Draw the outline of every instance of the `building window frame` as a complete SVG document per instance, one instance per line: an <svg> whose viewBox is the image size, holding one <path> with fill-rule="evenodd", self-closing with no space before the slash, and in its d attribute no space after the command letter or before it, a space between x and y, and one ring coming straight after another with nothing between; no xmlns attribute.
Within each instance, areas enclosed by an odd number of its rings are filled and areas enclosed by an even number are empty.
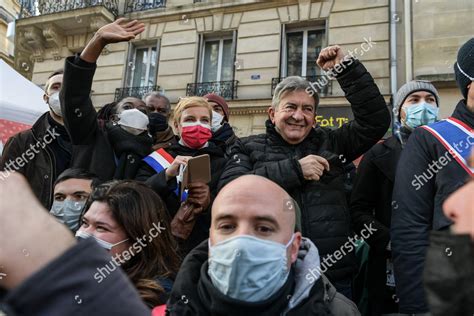
<svg viewBox="0 0 474 316"><path fill-rule="evenodd" d="M280 71L281 77L288 77L288 55L287 34L292 33L303 33L303 38L302 61L302 66L301 64L302 73L298 75L304 77L308 76L307 62L308 52L308 33L311 31L323 31L324 35L321 43L321 47L325 47L327 40L327 30L326 25L318 25L302 27L289 28L286 24L282 24L282 47L281 69Z"/></svg>
<svg viewBox="0 0 474 316"><path fill-rule="evenodd" d="M148 56L145 78L145 82L149 81L151 73L151 64L152 52L153 48L156 48L156 64L154 76L155 79L153 84L147 84L144 86L151 86L157 84L157 80L159 68L160 50L160 39L155 40L143 42L137 42L135 43L129 42L127 61L125 69L125 74L124 87L134 87L133 85L135 72L134 69L136 61L137 55L137 50L147 48ZM133 69L130 68L133 67Z"/></svg>
<svg viewBox="0 0 474 316"><path fill-rule="evenodd" d="M198 58L199 58L197 78L198 84L203 82L204 71L205 53L206 42L212 42L219 41L219 48L217 70L217 78L213 82L218 82L222 81L222 71L224 51L224 41L228 40L232 40L231 52L232 64L232 78L229 80L234 80L235 76L235 69L236 47L237 44L236 39L236 30L234 30L230 33L219 35L212 35L200 34L199 42L200 42L199 54Z"/></svg>

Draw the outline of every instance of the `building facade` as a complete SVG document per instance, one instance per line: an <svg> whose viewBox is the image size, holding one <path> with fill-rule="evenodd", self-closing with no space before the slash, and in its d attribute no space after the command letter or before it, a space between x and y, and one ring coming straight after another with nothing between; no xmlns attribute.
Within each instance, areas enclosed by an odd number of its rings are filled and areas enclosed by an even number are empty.
<svg viewBox="0 0 474 316"><path fill-rule="evenodd" d="M14 59L13 60L14 50L13 35L14 29L14 22L17 17L20 10L20 5L18 1L14 0L0 0L0 58L13 67Z"/></svg>
<svg viewBox="0 0 474 316"><path fill-rule="evenodd" d="M116 1L92 0L64 1L41 0L35 1L23 0L22 13L16 24L15 51L15 68L38 85L43 84L51 72L63 67L65 57L81 51L94 32L119 16L131 19L138 19L145 23L145 31L132 42L108 45L99 60L93 86L92 100L97 107L129 95L140 96L151 90L163 91L175 104L181 97L189 95L203 95L209 92L217 93L227 98L231 111L231 122L239 136L263 132L274 86L285 77L295 75L307 77L321 94L321 101L317 116L318 121L322 126L337 127L352 118L350 108L337 82L327 78L315 64L319 51L326 46L336 44L360 59L372 74L381 92L389 104L392 78L396 75L398 87L406 79L407 57L404 47L406 24L398 17L403 16L404 2L397 3L397 15L390 9L390 0L304 0L266 1L244 0L237 1L223 0L196 1L190 0L124 0ZM435 52L430 52L431 59L425 60L426 43L431 41L433 47L438 40L437 34L421 32L427 21L419 16L427 9L410 0L409 9L413 16L413 37L410 41L414 52L409 75L416 78L434 74L443 69L425 67L429 62L439 65ZM390 31L394 24L398 24L397 47L401 47L396 59L399 72L391 75ZM444 26L451 29L449 35L458 38L449 45L459 45L464 39L456 35L457 30L446 22ZM454 0L464 3L464 10L470 10L472 25L472 0ZM448 84L447 93L455 95L451 77ZM454 63L454 54L451 50L443 59L451 58ZM440 3L439 14L445 9Z"/></svg>

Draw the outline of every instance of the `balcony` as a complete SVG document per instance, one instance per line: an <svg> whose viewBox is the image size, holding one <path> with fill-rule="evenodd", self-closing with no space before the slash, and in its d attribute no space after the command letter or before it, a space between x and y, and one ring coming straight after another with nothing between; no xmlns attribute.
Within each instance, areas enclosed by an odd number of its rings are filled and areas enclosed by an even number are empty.
<svg viewBox="0 0 474 316"><path fill-rule="evenodd" d="M50 0L21 0L20 3L21 7L20 14L20 18L25 18L29 17L49 14L69 11L74 10L87 8L97 6L102 6L108 9L114 16L118 16L118 0L62 0L58 1Z"/></svg>
<svg viewBox="0 0 474 316"><path fill-rule="evenodd" d="M126 0L124 9L124 13L128 13L153 9L162 8L166 7L166 0Z"/></svg>
<svg viewBox="0 0 474 316"><path fill-rule="evenodd" d="M160 90L160 86L154 85L156 86L145 86L137 87L117 88L115 91L115 101L117 102L121 100L126 97L133 97L141 99L143 98L143 96L150 92L154 91L158 91Z"/></svg>
<svg viewBox="0 0 474 316"><path fill-rule="evenodd" d="M186 96L203 96L209 93L214 93L221 96L225 99L231 99L229 100L237 99L237 89L238 83L237 79L232 81L218 81L214 82L192 83L187 83Z"/></svg>
<svg viewBox="0 0 474 316"><path fill-rule="evenodd" d="M325 75L316 75L312 76L303 76L302 78L306 79L308 81L313 84L312 86L317 90L318 94L322 97L328 96L332 96L333 94L333 80L331 80ZM287 77L279 77L275 78L272 78L271 93L272 97L276 87L282 80L286 78Z"/></svg>

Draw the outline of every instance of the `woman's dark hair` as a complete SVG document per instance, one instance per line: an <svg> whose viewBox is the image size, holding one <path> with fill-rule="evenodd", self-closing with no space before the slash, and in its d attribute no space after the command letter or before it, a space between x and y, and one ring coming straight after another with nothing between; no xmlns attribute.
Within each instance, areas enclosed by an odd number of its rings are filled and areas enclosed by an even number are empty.
<svg viewBox="0 0 474 316"><path fill-rule="evenodd" d="M113 114L115 113L115 108L117 104L117 102L112 102L107 104L106 104L98 111L97 115L97 119L100 121L104 122L108 122Z"/></svg>
<svg viewBox="0 0 474 316"><path fill-rule="evenodd" d="M152 307L166 303L162 298L165 290L157 283L157 279L162 278L174 279L179 269L180 259L177 253L177 244L171 233L170 222L167 210L162 200L153 190L143 183L127 180L108 182L98 186L91 194L85 206L85 214L93 202L102 202L107 204L115 220L120 224L130 240L130 243L136 246L140 245L141 251L131 246L129 251L135 253L122 267L147 305ZM150 231L154 228L154 224L164 228L156 238L151 237ZM138 242L139 237L146 244L145 248Z"/></svg>
<svg viewBox="0 0 474 316"><path fill-rule="evenodd" d="M54 184L54 187L58 184L64 181L71 179L77 179L92 180L91 187L92 188L94 188L100 184L100 181L96 174L92 173L85 169L81 168L68 168L61 173L56 180Z"/></svg>

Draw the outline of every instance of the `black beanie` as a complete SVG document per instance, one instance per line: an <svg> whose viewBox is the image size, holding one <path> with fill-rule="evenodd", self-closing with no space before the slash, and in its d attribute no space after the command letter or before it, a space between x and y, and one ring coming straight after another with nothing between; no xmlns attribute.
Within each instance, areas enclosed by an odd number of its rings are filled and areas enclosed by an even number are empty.
<svg viewBox="0 0 474 316"><path fill-rule="evenodd" d="M457 61L454 66L455 76L458 85L464 98L467 99L468 90L467 87L473 80L474 76L474 38L471 38L459 49L457 57Z"/></svg>

